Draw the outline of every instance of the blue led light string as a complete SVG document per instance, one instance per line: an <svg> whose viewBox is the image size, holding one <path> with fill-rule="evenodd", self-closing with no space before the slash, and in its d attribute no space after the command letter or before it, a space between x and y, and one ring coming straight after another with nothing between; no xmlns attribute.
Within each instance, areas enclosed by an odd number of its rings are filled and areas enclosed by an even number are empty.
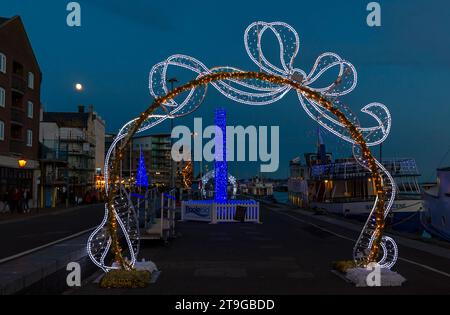
<svg viewBox="0 0 450 315"><path fill-rule="evenodd" d="M226 144L226 113L225 109L221 108L217 108L215 112L216 138L215 149L215 201L219 203L227 201L227 195L228 173L226 155L227 155ZM218 136L222 134L222 137Z"/></svg>

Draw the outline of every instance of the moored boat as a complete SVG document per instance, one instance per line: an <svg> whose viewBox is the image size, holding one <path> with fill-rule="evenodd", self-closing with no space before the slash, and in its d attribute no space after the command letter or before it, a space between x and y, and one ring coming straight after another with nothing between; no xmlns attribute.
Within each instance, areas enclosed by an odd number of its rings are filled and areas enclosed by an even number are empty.
<svg viewBox="0 0 450 315"><path fill-rule="evenodd" d="M366 220L373 206L375 198L375 190L370 173L352 158L340 159L333 160L331 153L325 153L323 148L319 149L319 153L305 153L304 161L299 157L291 161L290 165L291 175L289 181L289 199L291 204L302 207L320 210L325 212L362 220ZM382 160L382 164L390 172L394 179L397 187L397 196L386 222L388 226L401 231L416 232L421 231L421 212L423 212L423 203L421 197L421 190L417 180L420 176L415 160L411 158Z"/></svg>
<svg viewBox="0 0 450 315"><path fill-rule="evenodd" d="M421 220L424 227L428 232L445 240L450 241L450 167L439 169L437 170L438 176L437 184L429 189L424 191L423 195L424 203L424 212L422 213Z"/></svg>

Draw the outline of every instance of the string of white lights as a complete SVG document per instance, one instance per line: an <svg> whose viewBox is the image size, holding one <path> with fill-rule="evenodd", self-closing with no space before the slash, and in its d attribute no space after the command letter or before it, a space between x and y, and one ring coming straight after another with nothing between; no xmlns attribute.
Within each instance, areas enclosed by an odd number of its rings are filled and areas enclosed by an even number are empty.
<svg viewBox="0 0 450 315"><path fill-rule="evenodd" d="M357 240L353 249L353 255L354 259L359 259L365 256L367 250L371 248L375 240L375 235L374 233L376 225L376 206L378 202L378 197L377 197L366 222ZM395 182L391 174L387 170L382 163L375 159L376 164L382 176L383 184L386 194L386 198L388 202L384 204L384 219L386 219L395 200L397 189ZM381 243L381 247L383 251L383 258L378 262L381 268L387 268L389 269L394 266L398 258L398 249L393 239L385 236L383 236ZM368 163L363 154L361 154L360 147L355 144L353 146L353 154L357 163L368 170L370 170Z"/></svg>

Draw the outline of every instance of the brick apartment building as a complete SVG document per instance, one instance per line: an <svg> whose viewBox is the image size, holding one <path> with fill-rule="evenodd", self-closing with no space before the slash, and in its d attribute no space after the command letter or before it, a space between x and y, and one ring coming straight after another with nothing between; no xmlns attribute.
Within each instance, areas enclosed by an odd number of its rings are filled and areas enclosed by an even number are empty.
<svg viewBox="0 0 450 315"><path fill-rule="evenodd" d="M9 191L15 188L29 189L32 195L33 206L36 206L38 197L37 188L37 179L39 175L39 145L38 141L39 137L40 91L42 77L40 69L24 26L20 17L16 16L11 18L0 18L0 198L4 199ZM26 166L21 168L18 163L19 158L27 161Z"/></svg>

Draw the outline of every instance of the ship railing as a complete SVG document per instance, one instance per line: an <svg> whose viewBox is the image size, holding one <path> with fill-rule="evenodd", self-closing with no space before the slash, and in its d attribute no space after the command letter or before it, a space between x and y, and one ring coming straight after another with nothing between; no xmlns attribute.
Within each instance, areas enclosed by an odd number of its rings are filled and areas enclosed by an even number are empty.
<svg viewBox="0 0 450 315"><path fill-rule="evenodd" d="M339 178L343 179L361 177L366 177L371 173L355 161L353 162L334 163L311 166L311 177L314 179L324 179ZM394 176L419 176L420 174L414 159L391 159L382 161L384 167Z"/></svg>
<svg viewBox="0 0 450 315"><path fill-rule="evenodd" d="M375 196L368 196L364 197L360 196L354 197L332 197L319 200L310 200L313 202L325 202L342 203L346 203L365 202L372 202L375 200Z"/></svg>

